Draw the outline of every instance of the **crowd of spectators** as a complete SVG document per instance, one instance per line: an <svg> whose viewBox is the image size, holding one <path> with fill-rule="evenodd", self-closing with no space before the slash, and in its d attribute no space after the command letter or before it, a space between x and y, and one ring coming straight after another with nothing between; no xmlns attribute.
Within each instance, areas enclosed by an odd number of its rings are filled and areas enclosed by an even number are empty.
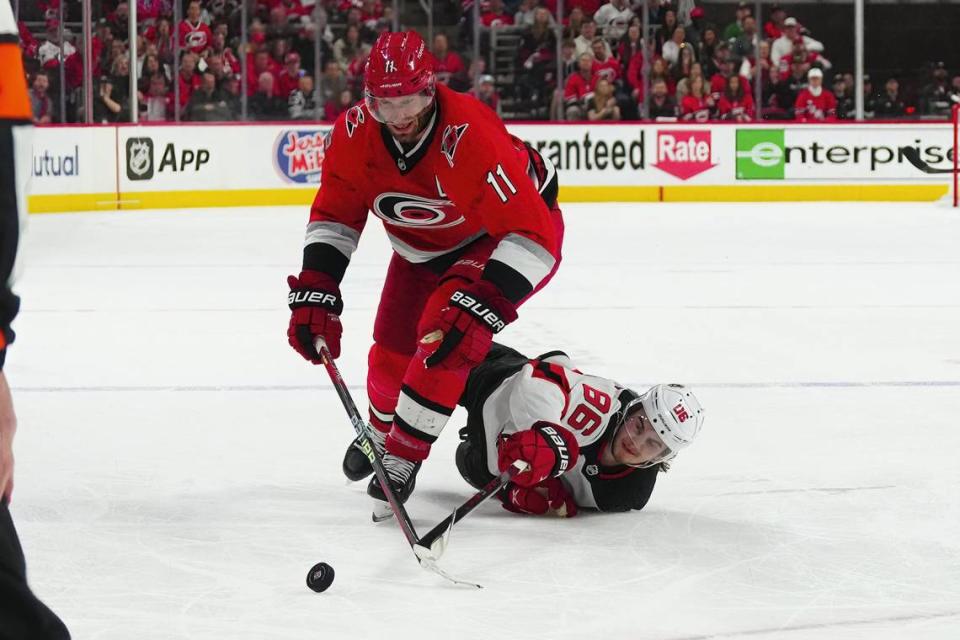
<svg viewBox="0 0 960 640"><path fill-rule="evenodd" d="M649 45L642 44L640 5L629 6L625 0L612 0L598 7L586 1L571 0L561 43L562 60L571 70L563 86L562 114L567 120L748 121L758 119L754 87L760 80L760 114L764 120L827 121L855 118L853 74L838 72L826 55L826 47L780 5L769 5L767 20L761 24L753 14L753 3L742 2L737 6L735 19L725 26L709 21L705 8L695 5L683 16L673 4L650 1L647 7L654 34ZM947 117L950 110L950 93L960 98L960 73L949 79L943 62L932 65L931 82L921 90L918 104L907 104L900 95L897 77L887 78L881 90L876 90L869 75L864 78L865 118L894 119L918 115ZM535 78L527 77L527 84L541 84L543 95L551 92L549 72ZM538 55L549 58L555 42L547 42ZM644 72L647 76L650 97L644 97Z"/></svg>
<svg viewBox="0 0 960 640"><path fill-rule="evenodd" d="M519 118L545 113L547 117L566 120L751 121L758 117L753 88L760 77L762 118L807 121L853 118L853 74L834 70L825 44L779 5L768 5L764 21L755 19L752 3L739 3L734 21L724 25L711 21L705 8L687 0L678 6L658 0L645 0L652 32L649 44L642 41L641 4L622 0L565 0L563 17L557 18L557 0L480 0L480 28L485 42L480 59L470 60L474 0L464 0L460 29L438 30L431 43L438 81L460 91L469 91L494 109ZM174 22L173 0L129 0L137 3L136 60L138 119L143 122L240 120L245 96L248 120L333 120L360 97L365 60L376 37L394 23L393 9L379 0L255 0L248 5L247 42L241 42L241 14L239 0L184 0L182 20ZM35 119L39 123L84 120L82 47L74 30L61 28L57 18L64 9L69 20L77 0L36 0L46 29L33 31L21 20L21 33ZM129 120L130 101L129 6L127 0L95 0L97 17L92 38L93 122L105 123ZM865 77L865 117L891 119L915 115L948 115L952 94L960 97L960 73L951 76L943 63L935 63L917 101L904 101L897 78L884 78L882 87ZM516 60L509 75L488 71L490 31L517 36ZM314 70L317 35L322 69ZM60 114L60 76L67 98ZM241 67L247 65L246 84L242 84Z"/></svg>

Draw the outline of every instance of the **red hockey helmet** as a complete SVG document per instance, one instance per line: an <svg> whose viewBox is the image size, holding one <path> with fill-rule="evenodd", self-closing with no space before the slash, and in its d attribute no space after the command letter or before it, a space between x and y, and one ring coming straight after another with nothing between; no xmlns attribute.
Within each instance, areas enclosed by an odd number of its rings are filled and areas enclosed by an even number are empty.
<svg viewBox="0 0 960 640"><path fill-rule="evenodd" d="M421 36L413 30L402 33L387 32L380 35L370 52L365 70L365 101L372 116L380 122L391 123L408 120L422 111L431 104L435 94L434 60Z"/></svg>

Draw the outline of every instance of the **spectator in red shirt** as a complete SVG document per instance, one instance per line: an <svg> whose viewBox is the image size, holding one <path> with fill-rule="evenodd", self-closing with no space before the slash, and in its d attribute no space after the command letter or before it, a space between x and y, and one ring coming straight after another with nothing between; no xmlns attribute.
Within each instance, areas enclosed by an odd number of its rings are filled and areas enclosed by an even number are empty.
<svg viewBox="0 0 960 640"><path fill-rule="evenodd" d="M779 71L773 67L770 57L770 43L766 40L759 40L753 56L749 56L744 58L741 63L739 74L752 83L756 81L758 74L765 79L770 77L772 69L779 77Z"/></svg>
<svg viewBox="0 0 960 640"><path fill-rule="evenodd" d="M324 119L329 122L335 122L339 115L343 112L350 108L354 101L352 92L348 89L343 89L338 95L336 100L327 101L324 107Z"/></svg>
<svg viewBox="0 0 960 640"><path fill-rule="evenodd" d="M795 104L795 119L801 122L836 121L836 112L837 102L835 96L827 89L823 87L823 72L818 68L813 68L807 73L808 85L799 92Z"/></svg>
<svg viewBox="0 0 960 640"><path fill-rule="evenodd" d="M348 84L354 95L361 95L363 88L363 81L367 60L369 56L369 52L364 51L356 53L346 70L346 76Z"/></svg>
<svg viewBox="0 0 960 640"><path fill-rule="evenodd" d="M136 0L137 8L137 15L138 23L141 28L145 26L151 26L163 15L168 15L172 14L172 4L171 0Z"/></svg>
<svg viewBox="0 0 960 640"><path fill-rule="evenodd" d="M595 77L593 73L594 60L592 54L584 53L578 58L578 70L567 79L564 90L564 96L567 120L581 120L585 116L587 100L592 96L595 84Z"/></svg>
<svg viewBox="0 0 960 640"><path fill-rule="evenodd" d="M201 54L210 46L212 39L212 33L208 25L201 21L201 8L199 0L192 0L188 5L186 18L178 26L178 34L180 46L196 54Z"/></svg>
<svg viewBox="0 0 960 640"><path fill-rule="evenodd" d="M20 40L21 50L26 57L31 59L36 57L39 44L35 38L27 25L23 20L19 20L17 24ZM106 25L105 21L101 19L101 22Z"/></svg>
<svg viewBox="0 0 960 640"><path fill-rule="evenodd" d="M698 74L690 79L690 94L683 98L681 104L681 120L688 121L705 122L709 120L714 106L714 102L711 96L706 92L704 78Z"/></svg>
<svg viewBox="0 0 960 640"><path fill-rule="evenodd" d="M271 72L270 61L270 54L266 49L262 48L256 51L253 55L253 61L248 71L247 85L247 95L251 96L258 91L260 85L259 78L264 72Z"/></svg>
<svg viewBox="0 0 960 640"><path fill-rule="evenodd" d="M721 120L740 122L751 122L754 117L754 103L750 91L745 91L743 79L737 75L731 75L726 80L726 86L718 102L718 114Z"/></svg>
<svg viewBox="0 0 960 640"><path fill-rule="evenodd" d="M727 47L722 46L724 58L719 72L713 75L710 80L710 93L716 102L728 87L729 78L738 76L737 62L733 54L727 50ZM740 77L740 84L748 95L751 91L749 82L746 78Z"/></svg>
<svg viewBox="0 0 960 640"><path fill-rule="evenodd" d="M277 76L277 81L274 88L276 96L286 100L293 91L298 88L300 78L303 72L300 66L300 56L295 52L290 52L286 54L284 67Z"/></svg>
<svg viewBox="0 0 960 640"><path fill-rule="evenodd" d="M200 75L196 73L196 68L199 58L195 53L188 52L182 56L180 71L177 77L180 95L178 108L182 111L189 101L193 91L201 86L201 79Z"/></svg>
<svg viewBox="0 0 960 640"><path fill-rule="evenodd" d="M372 31L376 31L378 26L378 21L384 16L384 6L377 0L362 0L360 20L363 25Z"/></svg>
<svg viewBox="0 0 960 640"><path fill-rule="evenodd" d="M642 101L643 77L643 70L644 58L642 49L638 48L631 52L629 57L621 56L621 60L625 74L626 85L624 89L631 93L632 98L636 101ZM630 25L628 32L628 37L630 32L640 29L637 25ZM651 67L650 73L652 86L653 71ZM627 50L622 44L621 51Z"/></svg>
<svg viewBox="0 0 960 640"><path fill-rule="evenodd" d="M227 75L233 75L241 73L241 65L232 48L226 46L226 38L225 34L218 32L214 32L212 39L211 50L212 54L220 56L222 60L223 72Z"/></svg>
<svg viewBox="0 0 960 640"><path fill-rule="evenodd" d="M150 42L155 44L157 49L157 54L162 62L172 66L174 61L174 43L175 43L170 20L165 17L159 19L154 27L148 27L144 33L144 37Z"/></svg>
<svg viewBox="0 0 960 640"><path fill-rule="evenodd" d="M611 56L607 55L608 46L606 42L603 38L598 37L593 40L592 49L594 60L593 75L602 77L612 84L616 83L620 79L621 69L620 63Z"/></svg>
<svg viewBox="0 0 960 640"><path fill-rule="evenodd" d="M783 33L783 24L787 16L786 11L778 4L773 4L770 9L770 20L764 26L764 32L767 39L774 40L778 39Z"/></svg>
<svg viewBox="0 0 960 640"><path fill-rule="evenodd" d="M505 12L503 0L490 0L489 9L481 15L481 21L483 25L493 28L498 27L513 25L513 17Z"/></svg>
<svg viewBox="0 0 960 640"><path fill-rule="evenodd" d="M466 69L462 59L456 52L450 50L447 36L443 33L437 33L434 37L432 51L435 63L435 73L437 81L449 86L452 80L455 87L465 85Z"/></svg>
<svg viewBox="0 0 960 640"><path fill-rule="evenodd" d="M95 35L91 38L91 53L94 64L92 74L96 76L102 75L105 70L109 68L109 55L112 50L113 36L108 23L102 18L96 25Z"/></svg>

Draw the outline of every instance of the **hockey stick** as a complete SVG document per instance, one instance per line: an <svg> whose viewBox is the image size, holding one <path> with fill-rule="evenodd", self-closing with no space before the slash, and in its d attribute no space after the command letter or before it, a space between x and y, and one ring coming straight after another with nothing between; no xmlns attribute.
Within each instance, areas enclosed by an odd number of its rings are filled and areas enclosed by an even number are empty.
<svg viewBox="0 0 960 640"><path fill-rule="evenodd" d="M436 559L421 558L416 548L419 540L415 529L403 504L398 501L391 488L381 461L367 433L367 428L327 347L322 338L316 338L314 345L322 361L342 404L347 412L358 438L362 441L361 450L367 455L382 489L404 535L420 566L456 584L462 584L482 588L477 584L459 580L451 576L436 565Z"/></svg>
<svg viewBox="0 0 960 640"><path fill-rule="evenodd" d="M900 152L913 166L927 174L953 174L954 168L936 168L921 159L919 150L913 147L901 147Z"/></svg>
<svg viewBox="0 0 960 640"><path fill-rule="evenodd" d="M518 460L498 476L489 482L465 502L454 510L452 514L439 523L425 535L421 537L413 548L419 559L436 562L445 551L453 526L465 517L488 498L496 493L509 483L514 477L528 468L527 463Z"/></svg>

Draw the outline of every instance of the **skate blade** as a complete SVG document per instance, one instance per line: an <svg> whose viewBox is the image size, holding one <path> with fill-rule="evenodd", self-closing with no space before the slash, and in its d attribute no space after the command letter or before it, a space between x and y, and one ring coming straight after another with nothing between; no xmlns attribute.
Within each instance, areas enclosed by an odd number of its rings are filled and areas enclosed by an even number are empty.
<svg viewBox="0 0 960 640"><path fill-rule="evenodd" d="M391 519L394 515L389 503L376 500L374 500L374 507L371 516L373 523L380 523Z"/></svg>

